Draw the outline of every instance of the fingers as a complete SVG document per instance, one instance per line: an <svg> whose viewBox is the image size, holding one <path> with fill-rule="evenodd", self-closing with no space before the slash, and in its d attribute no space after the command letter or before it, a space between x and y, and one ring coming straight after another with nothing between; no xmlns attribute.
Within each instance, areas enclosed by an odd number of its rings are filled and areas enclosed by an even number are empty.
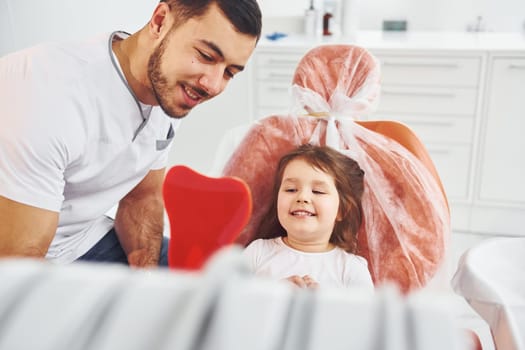
<svg viewBox="0 0 525 350"><path fill-rule="evenodd" d="M301 276L294 275L287 278L285 279L292 283L301 288L305 288L307 287L306 283Z"/></svg>
<svg viewBox="0 0 525 350"><path fill-rule="evenodd" d="M306 285L306 288L309 288L314 289L319 287L319 284L312 278L308 275L306 275L302 277L303 280Z"/></svg>
<svg viewBox="0 0 525 350"><path fill-rule="evenodd" d="M319 284L312 278L308 275L301 276L295 275L294 275L287 278L285 279L290 282L301 288L306 288L315 289L319 287Z"/></svg>

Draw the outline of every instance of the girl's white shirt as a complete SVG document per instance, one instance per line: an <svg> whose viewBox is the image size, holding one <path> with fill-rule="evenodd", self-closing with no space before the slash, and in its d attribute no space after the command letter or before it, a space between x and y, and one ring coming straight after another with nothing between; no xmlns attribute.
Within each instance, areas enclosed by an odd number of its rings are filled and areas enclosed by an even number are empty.
<svg viewBox="0 0 525 350"><path fill-rule="evenodd" d="M282 237L271 239L259 239L254 241L245 249L243 254L247 259L251 269L256 275L270 277L274 279L284 279L293 275L303 276L308 275L314 279L322 287L328 286L335 287L361 287L372 291L374 287L366 259L357 255L349 253L338 247L326 252L305 252L294 249L285 244Z"/></svg>

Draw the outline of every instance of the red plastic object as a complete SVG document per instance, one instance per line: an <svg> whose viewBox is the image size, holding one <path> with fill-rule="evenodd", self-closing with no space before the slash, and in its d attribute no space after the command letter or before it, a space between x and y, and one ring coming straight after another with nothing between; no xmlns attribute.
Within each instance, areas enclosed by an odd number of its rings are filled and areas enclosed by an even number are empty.
<svg viewBox="0 0 525 350"><path fill-rule="evenodd" d="M198 270L212 254L220 248L233 243L248 221L252 210L252 200L249 188L243 180L235 177L226 177L214 178L203 175L185 166L174 166L167 172L163 187L163 193L165 208L169 217L171 238L169 243L168 258L169 267L176 269Z"/></svg>

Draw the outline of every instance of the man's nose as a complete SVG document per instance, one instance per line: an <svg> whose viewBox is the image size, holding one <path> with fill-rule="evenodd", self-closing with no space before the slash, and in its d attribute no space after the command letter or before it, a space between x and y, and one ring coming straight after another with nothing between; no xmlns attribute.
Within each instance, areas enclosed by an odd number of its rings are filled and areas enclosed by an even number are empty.
<svg viewBox="0 0 525 350"><path fill-rule="evenodd" d="M220 66L211 66L201 77L199 80L199 84L202 89L206 91L210 96L215 96L221 93L224 89L225 85L224 72Z"/></svg>

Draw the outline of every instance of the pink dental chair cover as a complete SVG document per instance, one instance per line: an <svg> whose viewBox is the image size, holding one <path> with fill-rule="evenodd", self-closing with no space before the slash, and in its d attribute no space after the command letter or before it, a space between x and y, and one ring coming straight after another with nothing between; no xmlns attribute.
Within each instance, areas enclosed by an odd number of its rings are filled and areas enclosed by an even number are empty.
<svg viewBox="0 0 525 350"><path fill-rule="evenodd" d="M236 241L245 245L255 239L261 218L268 209L277 161L285 153L301 144L308 143L328 145L357 160L365 172L365 190L363 198L364 221L358 233L358 253L367 259L372 277L376 285L389 281L394 283L404 292L424 286L437 270L444 257L450 229L450 219L447 200L436 170L422 143L405 125L390 121L354 121L372 113L378 102L380 86L380 72L379 65L375 58L363 48L347 45L328 45L315 48L308 52L299 63L294 76L292 90L292 104L289 115L276 115L260 120L253 125L225 165L223 175L239 177L246 181L252 191L253 205L252 219Z"/></svg>

